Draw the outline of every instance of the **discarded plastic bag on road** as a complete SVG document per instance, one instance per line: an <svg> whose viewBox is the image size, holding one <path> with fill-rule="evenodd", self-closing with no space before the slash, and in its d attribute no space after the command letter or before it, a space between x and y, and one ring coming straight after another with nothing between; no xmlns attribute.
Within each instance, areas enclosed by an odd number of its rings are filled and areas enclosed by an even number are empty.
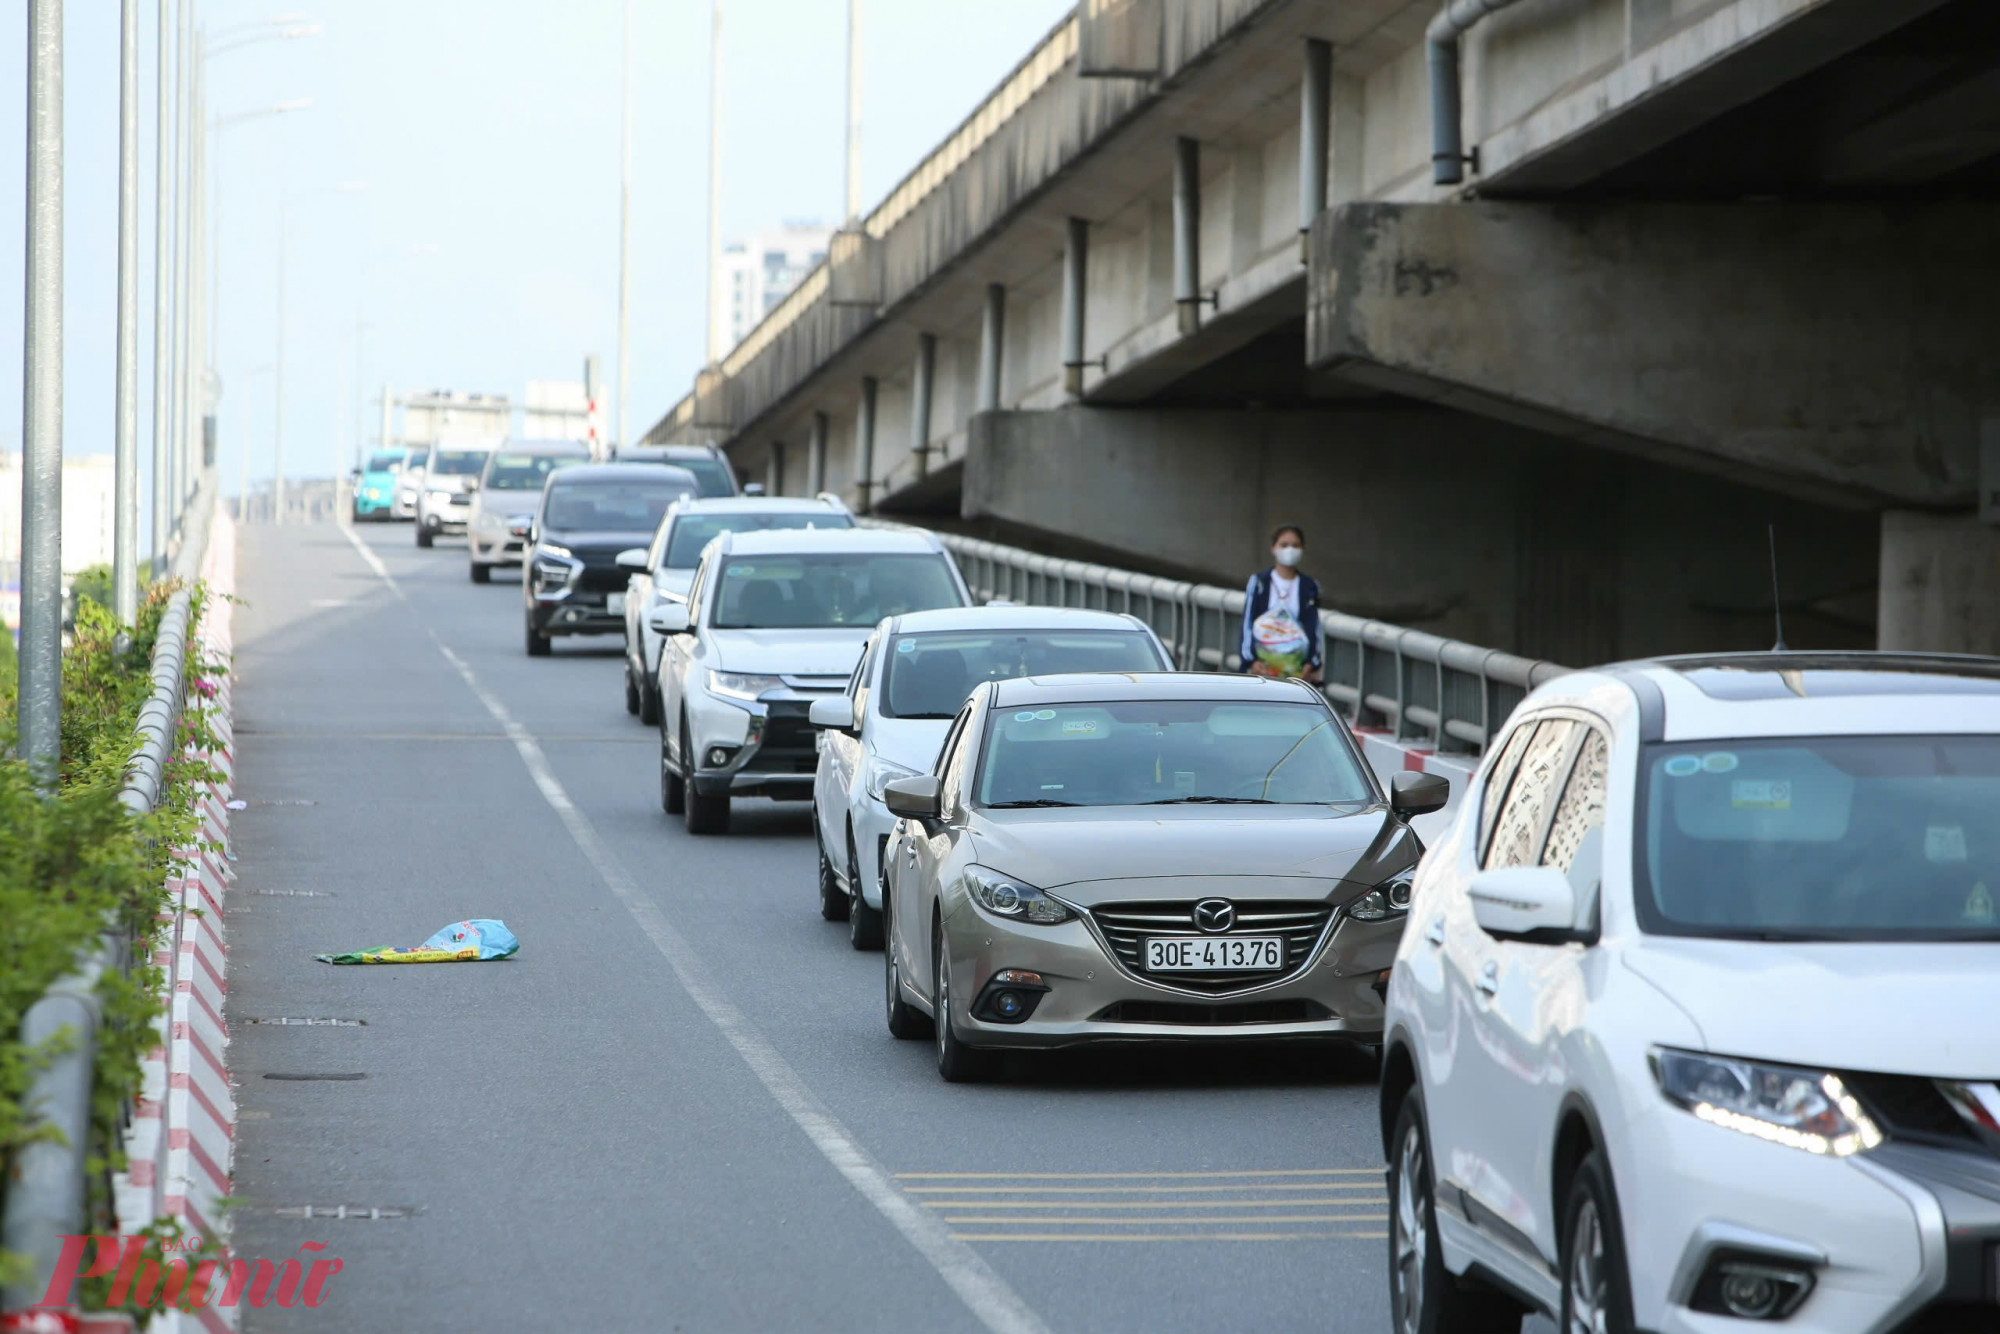
<svg viewBox="0 0 2000 1334"><path fill-rule="evenodd" d="M314 955L316 960L331 964L400 964L495 960L510 957L519 950L519 941L501 921L493 919L471 919L452 924L435 933L421 945L413 947L382 946L344 953Z"/></svg>

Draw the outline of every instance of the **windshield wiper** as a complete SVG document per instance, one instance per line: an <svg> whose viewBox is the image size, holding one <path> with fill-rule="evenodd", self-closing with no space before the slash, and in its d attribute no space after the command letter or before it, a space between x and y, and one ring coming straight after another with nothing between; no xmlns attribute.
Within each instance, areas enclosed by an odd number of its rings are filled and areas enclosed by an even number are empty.
<svg viewBox="0 0 2000 1334"><path fill-rule="evenodd" d="M891 715L900 720L949 720L956 717L956 713L927 712L929 713L906 713Z"/></svg>
<svg viewBox="0 0 2000 1334"><path fill-rule="evenodd" d="M1280 804L1270 799L1238 797L1195 795L1149 801L1141 804L1150 805L1181 804Z"/></svg>
<svg viewBox="0 0 2000 1334"><path fill-rule="evenodd" d="M1077 807L1080 803L1057 799L1038 798L994 803L988 803L986 809L1048 808L1053 807Z"/></svg>

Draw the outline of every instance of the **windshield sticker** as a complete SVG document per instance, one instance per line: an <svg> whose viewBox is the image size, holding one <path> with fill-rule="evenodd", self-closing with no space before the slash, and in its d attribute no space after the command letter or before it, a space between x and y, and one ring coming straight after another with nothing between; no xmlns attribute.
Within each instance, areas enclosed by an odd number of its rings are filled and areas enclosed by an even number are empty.
<svg viewBox="0 0 2000 1334"><path fill-rule="evenodd" d="M1055 718L1056 714L1055 710L1051 709L1042 709L1034 712L1032 716L1034 720L1041 721L1046 721Z"/></svg>
<svg viewBox="0 0 2000 1334"><path fill-rule="evenodd" d="M1785 780L1736 780L1731 783L1732 806L1738 809L1779 810L1790 810L1792 805L1792 784Z"/></svg>
<svg viewBox="0 0 2000 1334"><path fill-rule="evenodd" d="M1701 764L1704 770L1712 774L1719 774L1734 771L1738 766L1738 757L1732 752L1714 752L1702 757Z"/></svg>
<svg viewBox="0 0 2000 1334"><path fill-rule="evenodd" d="M1037 714L1033 711L1023 711L1015 714L1015 721L1024 723L1035 721Z"/></svg>
<svg viewBox="0 0 2000 1334"><path fill-rule="evenodd" d="M1701 770L1701 760L1693 755L1682 754L1670 757L1663 766L1666 774L1673 777L1683 777L1693 775Z"/></svg>
<svg viewBox="0 0 2000 1334"><path fill-rule="evenodd" d="M733 563L727 567L725 572L728 577L745 577L755 574L755 567L738 563Z"/></svg>
<svg viewBox="0 0 2000 1334"><path fill-rule="evenodd" d="M1983 881L1975 883L1967 898L1963 912L1964 919L1969 922L1992 923L1996 916L1995 903L1992 895Z"/></svg>
<svg viewBox="0 0 2000 1334"><path fill-rule="evenodd" d="M1927 828L1924 854L1927 861L1934 864L1967 862L1968 858L1967 843L1962 826L1946 826L1932 825Z"/></svg>
<svg viewBox="0 0 2000 1334"><path fill-rule="evenodd" d="M915 651L917 645L914 640L906 640L899 642L897 649L897 653L910 653Z"/></svg>
<svg viewBox="0 0 2000 1334"><path fill-rule="evenodd" d="M1097 724L1095 720L1087 719L1065 721L1061 726L1061 733L1065 735L1083 735L1094 734L1097 730Z"/></svg>
<svg viewBox="0 0 2000 1334"><path fill-rule="evenodd" d="M1179 793L1190 793L1195 790L1197 777L1194 771L1176 770L1174 774L1174 790Z"/></svg>

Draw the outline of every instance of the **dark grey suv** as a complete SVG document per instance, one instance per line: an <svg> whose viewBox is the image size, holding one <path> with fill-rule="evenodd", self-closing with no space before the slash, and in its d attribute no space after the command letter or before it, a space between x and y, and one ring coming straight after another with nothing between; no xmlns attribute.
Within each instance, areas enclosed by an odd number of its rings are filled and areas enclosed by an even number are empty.
<svg viewBox="0 0 2000 1334"><path fill-rule="evenodd" d="M572 467L549 475L530 529L524 563L523 589L526 651L531 657L549 654L554 636L624 633L624 601L630 571L617 561L621 552L647 545L670 504L697 493L699 483L687 469L657 464L614 463Z"/></svg>

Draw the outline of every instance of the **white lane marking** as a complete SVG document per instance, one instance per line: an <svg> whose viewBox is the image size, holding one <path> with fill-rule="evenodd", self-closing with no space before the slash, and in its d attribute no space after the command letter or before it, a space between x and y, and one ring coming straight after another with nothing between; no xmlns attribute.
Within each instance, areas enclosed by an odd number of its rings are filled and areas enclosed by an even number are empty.
<svg viewBox="0 0 2000 1334"><path fill-rule="evenodd" d="M512 741L535 784L601 878L665 958L684 990L731 1044L764 1086L827 1161L910 1243L993 1334L1051 1334L1039 1317L978 1254L899 1190L891 1177L822 1103L772 1045L710 979L706 964L654 903L638 889L554 775L537 740L480 681L467 662L429 630L433 642ZM378 557L348 529L348 536L373 570L401 598L403 593Z"/></svg>
<svg viewBox="0 0 2000 1334"><path fill-rule="evenodd" d="M368 544L361 540L351 525L341 524L339 528L371 570L385 582L394 596L400 599L405 598L402 590L379 557Z"/></svg>

